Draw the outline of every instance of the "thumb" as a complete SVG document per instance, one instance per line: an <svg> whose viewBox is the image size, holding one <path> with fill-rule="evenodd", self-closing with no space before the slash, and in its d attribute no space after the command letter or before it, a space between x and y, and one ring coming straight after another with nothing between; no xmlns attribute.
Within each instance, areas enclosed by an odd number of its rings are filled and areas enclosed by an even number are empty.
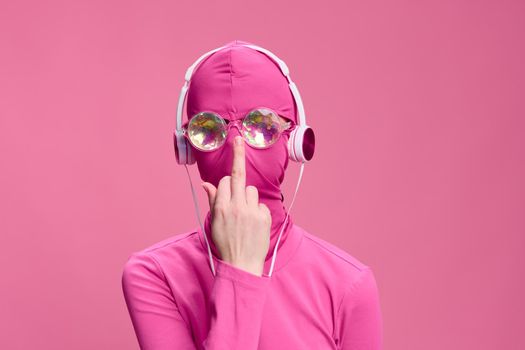
<svg viewBox="0 0 525 350"><path fill-rule="evenodd" d="M217 190L214 185L207 182L203 182L202 185L202 186L206 192L207 193L209 202L210 210L212 210L214 206L216 194Z"/></svg>

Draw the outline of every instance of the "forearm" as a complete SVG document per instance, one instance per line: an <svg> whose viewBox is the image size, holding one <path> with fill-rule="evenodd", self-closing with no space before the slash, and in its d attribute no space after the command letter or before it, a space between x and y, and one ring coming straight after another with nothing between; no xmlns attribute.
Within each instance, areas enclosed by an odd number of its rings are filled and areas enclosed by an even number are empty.
<svg viewBox="0 0 525 350"><path fill-rule="evenodd" d="M183 318L167 283L163 271L154 258L144 254L133 254L123 269L122 284L125 299L137 338L142 350L182 349L230 350L241 349L246 350L257 349L259 340L264 304L270 280L268 277L261 277L240 269L221 260L216 265L216 274L209 298L209 318L201 321L210 325L207 337L197 348L194 342L192 330Z"/></svg>

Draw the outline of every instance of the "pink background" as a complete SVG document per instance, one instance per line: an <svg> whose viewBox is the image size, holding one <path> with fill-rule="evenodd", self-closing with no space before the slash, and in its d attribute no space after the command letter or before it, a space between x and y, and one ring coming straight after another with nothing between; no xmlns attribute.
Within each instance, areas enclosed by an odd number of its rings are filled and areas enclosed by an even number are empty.
<svg viewBox="0 0 525 350"><path fill-rule="evenodd" d="M193 229L197 225L186 171L175 163L172 141L176 103L186 68L201 54L234 39L249 41L270 49L288 64L304 100L309 124L316 130L317 146L315 157L307 166L292 213L297 224L344 249L374 268L379 286L385 330L385 349L524 349L525 145L524 93L525 89L525 2L516 1L359 1L287 2L207 1L4 1L0 8L0 151L1 229L0 349L138 349L121 290L121 269L129 254L165 238ZM290 203L300 167L292 161L285 182L286 204ZM207 203L203 190L197 187L203 213ZM191 167L193 179L199 185L197 168ZM351 229L341 231L343 219Z"/></svg>

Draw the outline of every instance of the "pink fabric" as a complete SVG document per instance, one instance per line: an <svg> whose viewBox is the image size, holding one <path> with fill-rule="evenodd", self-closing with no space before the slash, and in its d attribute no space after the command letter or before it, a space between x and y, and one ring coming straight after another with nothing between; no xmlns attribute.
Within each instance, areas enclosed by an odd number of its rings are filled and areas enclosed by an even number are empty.
<svg viewBox="0 0 525 350"><path fill-rule="evenodd" d="M204 239L199 229L176 235L131 255L123 270L122 284L127 305L141 349L149 350L174 349L240 349L244 350L309 349L382 350L383 332L378 290L372 269L345 252L294 224L288 231L287 241L279 248L273 277L260 277L235 267L214 257L217 275L213 277L207 258ZM265 270L269 269L270 260L265 262Z"/></svg>
<svg viewBox="0 0 525 350"><path fill-rule="evenodd" d="M224 49L214 53L203 60L194 72L188 92L186 109L188 117L205 110L211 110L219 113L224 119L235 120L241 119L252 109L259 106L270 107L284 117L296 122L296 106L286 78L281 72L277 64L263 53L241 45L244 44L253 44L245 41L235 40L226 44Z"/></svg>
<svg viewBox="0 0 525 350"><path fill-rule="evenodd" d="M264 263L264 276L257 276L221 260L212 239L210 210L207 214L204 226L212 252L217 275L214 277L210 268L204 234L199 228L170 238L131 255L123 270L122 283L124 294L137 337L142 349L244 349L328 349L377 350L382 348L382 324L377 285L371 268L334 246L306 232L289 217L279 243L272 277L267 277L275 244L286 214L282 200L280 187L288 164L287 147L288 134L284 134L272 147L262 150L246 146L246 185L255 185L259 191L259 200L269 206L272 216L269 251ZM228 48L211 55L195 73L188 94L188 116L207 109L218 112L225 118L242 119L248 111L258 106L270 107L283 116L295 121L295 106L285 78L275 64L263 54L237 45L238 41L233 41ZM221 177L231 174L233 138L241 133L233 127L225 145L215 152L203 152L193 148L202 179L217 186Z"/></svg>

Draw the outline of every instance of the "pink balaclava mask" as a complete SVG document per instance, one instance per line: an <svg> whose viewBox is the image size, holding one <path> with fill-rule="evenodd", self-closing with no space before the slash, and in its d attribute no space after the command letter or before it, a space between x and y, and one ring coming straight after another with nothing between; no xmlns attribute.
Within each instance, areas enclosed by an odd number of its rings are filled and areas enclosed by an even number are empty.
<svg viewBox="0 0 525 350"><path fill-rule="evenodd" d="M286 78L282 73L277 63L263 53L242 45L243 41L236 40L227 44L227 47L212 54L201 62L193 74L188 90L187 105L187 119L202 111L212 111L229 121L242 120L248 112L258 107L268 107L296 126L296 106ZM289 160L287 144L290 130L286 130L273 145L266 149L257 149L250 146L245 141L246 186L253 185L258 189L260 202L268 206L271 212L272 218L270 237L270 245L266 260L272 257L274 248L286 216L281 187ZM234 126L229 131L225 144L217 150L209 152L201 151L192 146L192 150L199 170L201 179L217 187L219 182L224 176L231 175L234 137L242 133ZM211 214L209 210L205 220L204 227L212 252L217 257L221 257L213 242L211 232ZM282 246L292 225L291 215L289 215L278 246Z"/></svg>

